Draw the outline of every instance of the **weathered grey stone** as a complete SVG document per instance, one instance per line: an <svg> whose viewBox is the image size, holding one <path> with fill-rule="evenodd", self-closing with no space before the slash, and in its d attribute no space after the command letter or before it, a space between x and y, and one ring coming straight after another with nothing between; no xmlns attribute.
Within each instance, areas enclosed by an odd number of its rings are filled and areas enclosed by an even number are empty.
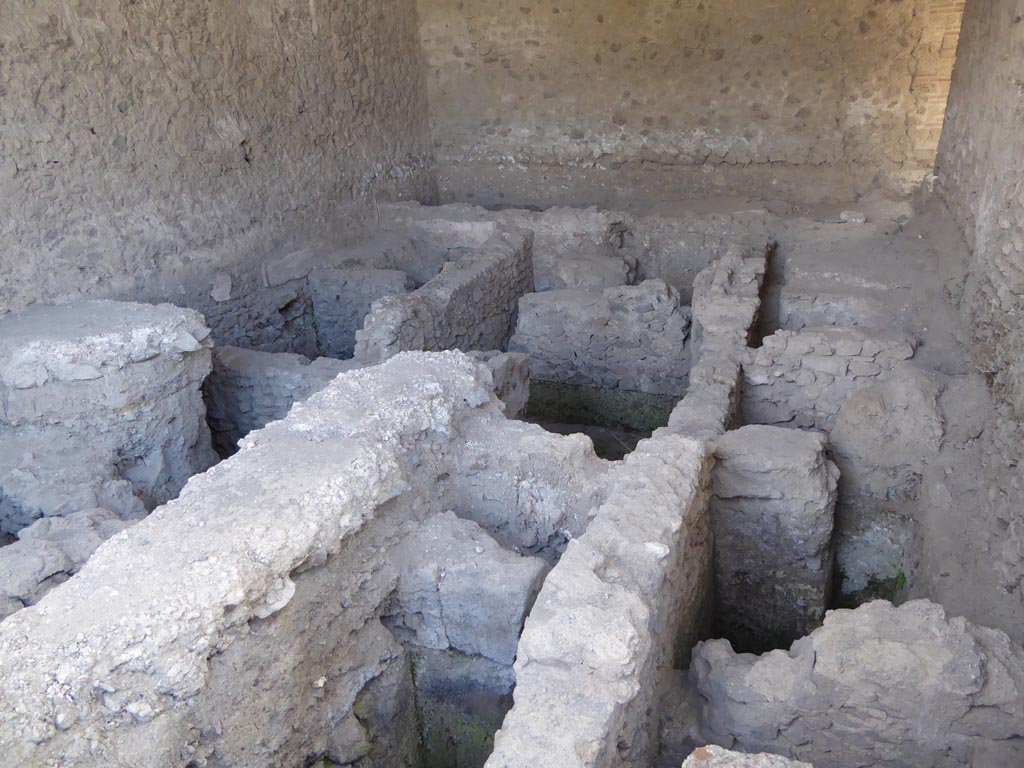
<svg viewBox="0 0 1024 768"><path fill-rule="evenodd" d="M214 446L221 456L231 456L237 449L238 441L249 433L286 416L294 403L305 399L320 390L341 373L363 367L359 363L319 357L315 362L298 354L261 352L220 345L213 350L213 371L203 386Z"/></svg>
<svg viewBox="0 0 1024 768"><path fill-rule="evenodd" d="M940 606L921 600L898 607L879 600L855 610L830 611L823 626L795 644L789 652L775 651L760 657L734 653L726 640L715 640L697 645L690 672L702 699L701 728L707 741L752 752L768 751L810 762L819 768L847 768L864 764L884 768L946 768L981 765L1002 768L1019 765L1024 749L1020 736L1024 722L1024 650L999 631L975 626L959 618L948 618Z"/></svg>
<svg viewBox="0 0 1024 768"><path fill-rule="evenodd" d="M389 617L389 625L405 643L435 650L453 650L469 656L482 656L509 667L514 660L522 625L549 568L542 559L522 556L503 548L475 522L458 518L452 511L429 517L399 544L393 555L399 578L396 599L401 612Z"/></svg>
<svg viewBox="0 0 1024 768"><path fill-rule="evenodd" d="M518 323L509 348L530 355L532 375L537 379L607 389L679 395L686 391L690 354L689 346L690 312L680 302L677 293L663 282L655 280L638 285L608 288L602 293L573 290L561 290L526 295L520 302Z"/></svg>
<svg viewBox="0 0 1024 768"><path fill-rule="evenodd" d="M677 436L643 442L612 474L609 495L585 533L571 544L549 575L525 626L516 661L515 704L495 737L495 750L486 763L489 768L549 765L568 766L649 765L657 739L653 710L656 680L677 663L703 627L704 601L709 586L711 559L706 490L709 464L703 445Z"/></svg>
<svg viewBox="0 0 1024 768"><path fill-rule="evenodd" d="M441 272L420 289L404 296L385 297L374 302L361 330L356 333L356 359L369 364L380 362L402 351L458 349L462 351L504 349L514 329L518 298L533 288L532 253L532 232L498 227L488 238L457 260L446 263Z"/></svg>
<svg viewBox="0 0 1024 768"><path fill-rule="evenodd" d="M318 348L321 355L344 359L354 357L357 331L361 329L374 301L387 296L398 296L410 292L414 287L412 280L403 272L396 270L384 270L371 267L318 267L309 274L309 288L312 301Z"/></svg>
<svg viewBox="0 0 1024 768"><path fill-rule="evenodd" d="M176 495L190 476L215 462L199 386L210 370L209 332L198 313L166 305L155 306L94 300L58 306L39 305L0 321L0 533L17 533L22 540L0 550L0 613L6 615L38 601L49 589L73 575L101 543L154 506Z"/></svg>
<svg viewBox="0 0 1024 768"><path fill-rule="evenodd" d="M682 768L814 768L809 763L794 761L775 755L765 753L757 754L747 754L730 751L714 745L697 748L684 762Z"/></svg>
<svg viewBox="0 0 1024 768"><path fill-rule="evenodd" d="M496 424L470 424L465 427L452 457L456 469L439 489L445 506L478 523L504 546L524 554L537 555L552 563L556 562L569 541L582 535L607 492L607 474L613 465L598 458L591 440L583 435L558 436L536 425L506 420Z"/></svg>
<svg viewBox="0 0 1024 768"><path fill-rule="evenodd" d="M439 510L434 486L447 470L447 448L466 420L503 420L484 368L458 353L430 355L404 355L382 366L345 376L294 409L288 417L246 437L240 453L192 480L179 498L102 546L80 573L38 603L0 622L0 744L9 761L28 767L64 760L70 764L154 767L214 758L227 764L298 764L308 755L330 754L344 761L366 748L343 727L367 683L404 662L403 650L381 623L399 577L386 555L406 523Z"/></svg>
<svg viewBox="0 0 1024 768"><path fill-rule="evenodd" d="M914 356L915 341L902 335L868 329L831 327L807 328L800 331L781 331L766 339L761 348L747 352L743 367L742 417L745 423L762 424L831 430L842 404L854 389L893 369L900 363Z"/></svg>
<svg viewBox="0 0 1024 768"><path fill-rule="evenodd" d="M131 522L122 519L106 508L85 509L62 516L43 518L18 532L19 541L0 548L0 620L28 605L34 604L48 591L70 577L79 570L105 540L130 526Z"/></svg>
<svg viewBox="0 0 1024 768"><path fill-rule="evenodd" d="M747 342L761 305L760 293L766 269L767 245L757 247L730 246L717 260L697 274L693 288L693 364L690 371L687 393L672 412L667 426L654 435L679 434L707 440L731 429L739 410L741 363L746 353Z"/></svg>
<svg viewBox="0 0 1024 768"><path fill-rule="evenodd" d="M530 383L531 369L529 357L525 354L490 351L488 352L470 352L470 356L485 362L491 371L496 394L505 405L505 416L510 419L519 418L525 411L530 398Z"/></svg>
<svg viewBox="0 0 1024 768"><path fill-rule="evenodd" d="M826 440L821 434L764 426L749 426L727 433L716 441L711 510L715 541L715 612L716 632L744 651L761 651L788 645L821 623L830 598L834 557L832 539L839 470L825 455Z"/></svg>

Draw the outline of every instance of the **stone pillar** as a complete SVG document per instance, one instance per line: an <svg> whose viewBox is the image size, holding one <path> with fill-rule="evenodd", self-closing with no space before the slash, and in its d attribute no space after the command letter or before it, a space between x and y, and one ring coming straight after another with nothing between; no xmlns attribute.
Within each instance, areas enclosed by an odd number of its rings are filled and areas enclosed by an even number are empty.
<svg viewBox="0 0 1024 768"><path fill-rule="evenodd" d="M839 470L825 456L825 438L817 433L764 426L749 426L726 434L717 441L711 510L715 541L715 621L718 634L732 641L739 651L759 651L786 646L821 623L830 593L833 564L832 536Z"/></svg>

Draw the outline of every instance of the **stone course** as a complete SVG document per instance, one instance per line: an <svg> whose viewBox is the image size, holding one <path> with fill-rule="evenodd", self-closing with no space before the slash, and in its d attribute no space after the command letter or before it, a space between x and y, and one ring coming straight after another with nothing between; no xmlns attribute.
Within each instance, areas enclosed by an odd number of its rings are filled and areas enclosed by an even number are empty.
<svg viewBox="0 0 1024 768"><path fill-rule="evenodd" d="M760 294L764 279L767 259L767 247L747 248L737 245L700 272L694 284L693 303L693 361L689 374L689 391L672 412L667 426L654 434L680 434L703 439L711 438L731 429L739 411L741 369L752 327L757 319L761 303Z"/></svg>
<svg viewBox="0 0 1024 768"><path fill-rule="evenodd" d="M913 339L899 335L856 328L824 327L792 331L781 331L764 339L762 347L748 352L743 365L742 417L745 423L775 425L830 430L846 397L855 389L914 356L916 345Z"/></svg>
<svg viewBox="0 0 1024 768"><path fill-rule="evenodd" d="M355 358L364 363L379 363L402 351L459 349L463 351L504 349L514 329L518 299L534 287L531 256L532 234L522 230L502 230L496 232L479 246L455 261L447 262L437 276L411 295L387 297L376 301L356 337Z"/></svg>
<svg viewBox="0 0 1024 768"><path fill-rule="evenodd" d="M1008 767L1020 764L1024 749L1020 736L1024 715L1024 650L999 631L975 626L960 618L948 617L940 606L919 600L899 607L878 600L855 610L830 611L822 627L795 643L789 651L777 650L760 657L734 653L727 641L717 639L697 645L690 673L701 699L700 726L706 741L751 752L767 751L812 763L818 768L848 768L859 765L898 768Z"/></svg>
<svg viewBox="0 0 1024 768"><path fill-rule="evenodd" d="M38 305L0 321L0 533L17 534L20 540L0 550L0 619L38 600L45 592L77 571L100 542L159 504L177 495L189 477L215 463L200 388L211 367L209 331L198 313L166 305L155 306L91 300L58 306Z"/></svg>
<svg viewBox="0 0 1024 768"><path fill-rule="evenodd" d="M688 308L681 305L677 293L661 281L647 281L639 285L607 288L602 293L566 290L529 294L520 300L518 324L509 349L530 355L532 375L537 379L604 389L616 389L654 394L682 395L686 391L690 352L689 348L690 314Z"/></svg>

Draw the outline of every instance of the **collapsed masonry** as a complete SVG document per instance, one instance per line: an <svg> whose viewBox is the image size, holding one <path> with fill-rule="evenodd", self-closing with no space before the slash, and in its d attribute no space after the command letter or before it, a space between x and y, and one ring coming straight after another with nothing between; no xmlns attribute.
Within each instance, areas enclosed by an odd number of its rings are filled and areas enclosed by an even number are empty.
<svg viewBox="0 0 1024 768"><path fill-rule="evenodd" d="M187 310L99 302L38 309L11 320L4 396L36 420L5 415L5 436L47 440L85 413L104 457L101 491L88 490L88 535L71 504L30 505L49 485L18 471L0 488L0 504L20 542L0 549L0 559L48 533L77 548L67 566L10 595L11 614L0 626L0 748L20 765L209 766L341 764L476 767L677 765L696 746L686 765L783 766L782 758L734 756L707 744L768 751L826 766L852 766L904 742L940 767L1016 759L1023 734L1021 653L1003 634L971 626L923 603L831 613L834 560L847 596L892 579L904 564L919 500L922 463L945 445L943 383L912 367L913 341L862 327L780 330L753 349L770 244L761 216L658 219L591 210L505 211L398 204L381 206L381 234L355 248L302 250L263 265L263 287L240 297L215 281L214 346L198 315ZM599 459L590 440L514 420L559 385L573 386L591 411L635 409L634 395L666 397L662 421L621 462ZM839 647L844 636L873 644L907 699L947 718L923 736L920 715L894 699L876 714L877 667ZM96 327L78 325L53 344L24 325L36 315L75 318L93 311ZM844 669L844 700L810 693L836 682L827 664ZM214 467L203 408L222 462ZM794 649L759 657L733 654L740 650ZM949 660L940 670L921 668L935 653ZM882 765L916 765L907 752ZM123 393L146 393L127 408Z"/></svg>

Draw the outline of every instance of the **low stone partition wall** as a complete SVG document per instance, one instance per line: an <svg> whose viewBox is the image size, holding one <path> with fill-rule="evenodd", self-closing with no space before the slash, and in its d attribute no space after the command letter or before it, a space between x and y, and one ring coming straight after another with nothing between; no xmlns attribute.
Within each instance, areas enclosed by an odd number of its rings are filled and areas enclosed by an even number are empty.
<svg viewBox="0 0 1024 768"><path fill-rule="evenodd" d="M215 449L224 458L237 452L239 441L248 434L286 416L294 403L304 400L322 389L341 373L361 366L356 362L322 358L314 360L292 353L268 353L227 346L215 348L213 352L213 371L204 384L204 395Z"/></svg>
<svg viewBox="0 0 1024 768"><path fill-rule="evenodd" d="M817 768L849 768L853 766L953 768L1017 766L1024 757L1024 650L1000 631L975 626L960 618L948 618L940 606L921 600L898 607L878 600L855 610L830 611L822 627L795 643L789 651L774 651L761 657L734 653L727 640L714 640L697 646L690 675L700 697L699 722L702 737L708 742L749 752L770 752L812 763Z"/></svg>
<svg viewBox="0 0 1024 768"><path fill-rule="evenodd" d="M495 738L495 751L485 765L490 768L650 765L658 742L653 712L656 681L682 659L705 625L711 574L711 532L707 508L710 461L703 445L679 436L644 441L608 476L609 495L582 536L573 540L549 575L524 628L515 665L517 680L513 707Z"/></svg>
<svg viewBox="0 0 1024 768"><path fill-rule="evenodd" d="M347 372L277 421L243 439L239 453L189 482L181 496L102 546L77 576L0 625L0 748L11 763L28 768L57 764L149 768L177 765L309 765L321 760L343 764L365 759L376 765L417 764L421 740L447 755L481 712L438 714L429 692L446 691L447 700L493 702L500 719L518 632L550 560L524 553L511 531L534 531L538 543L548 529L582 536L603 495L591 495L610 465L596 458L585 440L551 435L534 426L504 420L487 366L458 353L409 353L374 367ZM578 457L578 503L569 506L556 481L563 449ZM511 484L501 488L479 484L488 473L506 472ZM522 433L518 448L509 440L508 429ZM552 522L531 529L537 518Z"/></svg>
<svg viewBox="0 0 1024 768"><path fill-rule="evenodd" d="M505 349L514 329L519 298L533 289L532 255L532 235L529 231L499 228L481 244L455 261L447 262L438 275L414 293L383 298L374 302L361 330L356 333L355 359L368 364L380 362L402 351L417 350L435 351L457 349L464 351Z"/></svg>
<svg viewBox="0 0 1024 768"><path fill-rule="evenodd" d="M705 267L736 249L764 253L771 245L771 216L765 212L703 213L681 211L669 216L637 216L620 211L559 207L539 211L507 208L496 211L463 204L429 207L410 202L381 205L381 226L400 231L404 228L455 226L457 222L497 222L535 232L534 261L536 291L563 290L595 291L657 278L678 291L685 304L690 302L696 278Z"/></svg>
<svg viewBox="0 0 1024 768"><path fill-rule="evenodd" d="M798 331L781 331L764 339L763 346L748 353L743 365L742 419L747 424L766 424L830 431L845 400L853 390L892 370L900 363L913 357L916 345L913 339L902 335L870 330L829 326Z"/></svg>
<svg viewBox="0 0 1024 768"><path fill-rule="evenodd" d="M106 301L85 301L56 306L38 305L0 321L0 534L19 538L0 550L0 619L29 605L77 571L101 542L145 515L146 511L178 494L189 477L215 463L200 388L211 367L209 331L198 313L167 305L156 306Z"/></svg>
<svg viewBox="0 0 1024 768"><path fill-rule="evenodd" d="M761 293L770 246L755 248L736 245L698 274L693 291L693 361L689 374L689 387L686 395L673 410L667 426L654 435L680 434L705 440L721 434L733 427L739 409L741 371L752 329L756 323L761 304Z"/></svg>
<svg viewBox="0 0 1024 768"><path fill-rule="evenodd" d="M543 211L512 209L493 211L481 207L459 204L430 207L414 203L395 203L381 206L381 224L387 229L427 232L429 236L451 236L470 227L490 223L530 231L534 234L533 251L535 291L565 290L598 291L608 287L630 284L636 281L638 263L633 244L629 241L629 216L623 213L589 208L556 207Z"/></svg>
<svg viewBox="0 0 1024 768"><path fill-rule="evenodd" d="M292 353L269 353L227 346L213 349L213 371L204 384L203 391L215 449L225 458L235 453L242 438L274 421L285 418L294 404L302 401L321 390L342 373L367 367L359 361L318 358L314 360ZM505 404L505 417L516 418L524 409L529 396L530 361L523 355L491 351L470 353L471 357L484 363L490 371L496 395Z"/></svg>
<svg viewBox="0 0 1024 768"><path fill-rule="evenodd" d="M517 326L509 349L530 355L533 377L540 380L607 390L620 390L650 394L680 396L686 391L689 368L690 310L680 303L677 293L661 281L647 281L639 285L609 288L601 292L562 290L528 294L520 300Z"/></svg>

